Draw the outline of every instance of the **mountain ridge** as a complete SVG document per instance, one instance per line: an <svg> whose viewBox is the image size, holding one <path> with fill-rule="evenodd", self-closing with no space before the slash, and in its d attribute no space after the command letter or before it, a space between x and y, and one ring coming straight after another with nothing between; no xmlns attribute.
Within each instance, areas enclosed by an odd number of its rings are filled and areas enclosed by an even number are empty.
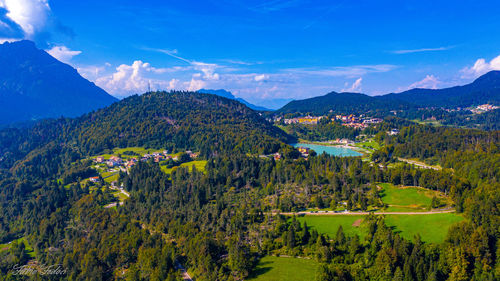
<svg viewBox="0 0 500 281"><path fill-rule="evenodd" d="M0 107L2 111L0 115L0 124L6 124L37 119L63 116L68 117L74 117L109 105L119 100L107 93L93 83L81 77L77 70L69 65L59 61L44 51L37 48L34 42L23 40L11 43L7 42L0 45Z"/></svg>
<svg viewBox="0 0 500 281"><path fill-rule="evenodd" d="M439 107L450 108L465 107L488 103L500 104L500 71L491 71L479 77L471 83L464 85L440 89L431 89L417 88L398 93L393 93L377 96L370 96L362 93L332 92L324 95L301 100L297 100L290 102L281 108L274 112L275 114L300 113L327 114L328 112L345 113L381 113L386 114L391 111L423 107Z"/></svg>

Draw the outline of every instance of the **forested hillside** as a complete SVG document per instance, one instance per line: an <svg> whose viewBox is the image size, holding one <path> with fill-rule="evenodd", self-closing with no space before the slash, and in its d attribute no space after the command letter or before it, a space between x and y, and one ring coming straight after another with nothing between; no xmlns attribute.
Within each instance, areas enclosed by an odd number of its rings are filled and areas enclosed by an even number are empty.
<svg viewBox="0 0 500 281"><path fill-rule="evenodd" d="M179 280L178 264L185 266L196 280L243 280L257 273L257 265L264 256L290 256L309 260L317 265L318 270L309 280L495 280L500 277L499 248L499 132L430 127L395 118L389 118L370 129L381 146L368 160L357 157L336 157L324 154L305 158L285 143L290 137L278 128L272 126L259 115L238 102L212 95L183 92L157 92L128 98L107 108L76 118L43 121L30 129L12 129L1 131L0 138L0 242L6 250L0 249L0 275L15 280L13 265L29 263L62 265L66 273L50 278L64 280ZM435 195L422 216L436 216L430 213L448 212L458 220L445 233L441 242L426 242L419 235L408 237L391 227L383 212L398 206L388 206L382 185L417 190ZM206 161L204 170L182 165L166 174L154 160L141 161L126 171L119 170L116 182L86 180L98 169L90 156L110 152L111 148L137 146L183 151L188 149L201 152L199 157ZM357 233L338 226L333 235L310 226L305 217L296 218L292 212L327 209L331 212L341 211L365 213L361 222L346 224ZM350 137L360 133L336 124L321 123L317 129L296 132L297 137L306 132L329 138L330 131ZM425 169L396 160L401 157L417 158L428 163L441 165L443 169ZM122 204L108 205L117 202L114 192L120 185L127 195ZM399 135L387 135L390 128L400 128ZM262 155L279 151L277 158Z"/></svg>
<svg viewBox="0 0 500 281"><path fill-rule="evenodd" d="M140 146L173 150L191 150L198 151L205 156L223 153L241 153L249 151L264 154L275 152L290 138L287 134L270 124L252 110L238 102L213 95L185 92L156 92L127 98L111 106L75 119L59 119L43 121L28 129L8 129L0 132L0 165L7 167L34 149L52 143L57 143L66 149L70 148L83 155L92 155L117 147Z"/></svg>
<svg viewBox="0 0 500 281"><path fill-rule="evenodd" d="M384 117L395 115L412 120L417 119L425 120L430 119L441 121L444 125L457 126L464 126L483 129L495 130L498 121L493 118L499 113L474 114L469 110L463 109L485 104L500 105L500 71L491 71L478 78L473 82L466 85L440 89L412 89L404 92L375 96L370 96L360 93L338 93L334 92L321 96L290 102L278 110L268 114L272 116L295 115L303 115L308 114L317 115L340 114L347 115L351 114Z"/></svg>

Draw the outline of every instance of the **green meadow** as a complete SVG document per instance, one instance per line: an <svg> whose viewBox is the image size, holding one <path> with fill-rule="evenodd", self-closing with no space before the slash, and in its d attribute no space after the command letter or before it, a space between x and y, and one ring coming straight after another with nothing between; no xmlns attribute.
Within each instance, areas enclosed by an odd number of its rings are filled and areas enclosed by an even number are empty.
<svg viewBox="0 0 500 281"><path fill-rule="evenodd" d="M385 215L385 222L387 226L392 227L394 231L398 233L403 237L410 240L414 240L416 234L420 235L422 241L432 243L439 243L443 242L451 225L465 219L460 215L453 213L437 213L435 214L407 215ZM344 232L348 236L357 235L363 240L366 235L366 226L362 221L365 216L361 215L306 215L297 218L302 224L305 220L308 226L331 237L335 236L340 225L342 225Z"/></svg>
<svg viewBox="0 0 500 281"><path fill-rule="evenodd" d="M15 240L18 243L23 243L25 246L25 252L29 257L34 258L36 257L33 249L28 243L24 237L17 239L10 242L11 243L0 244L0 252L7 251L9 250L12 244Z"/></svg>
<svg viewBox="0 0 500 281"><path fill-rule="evenodd" d="M339 226L342 226L344 233L349 236L357 235L363 238L366 234L366 230L363 226L362 220L366 216L362 215L306 215L297 217L297 220L303 224L306 221L308 226L316 230L320 233L324 233L331 237L335 237L338 230Z"/></svg>
<svg viewBox="0 0 500 281"><path fill-rule="evenodd" d="M161 166L161 170L167 174L171 174L174 170L178 169L178 167L189 167L190 171L192 171L192 166L194 165L197 171L205 172L205 167L207 163L207 161L205 160L196 160L194 161L186 162L181 164L180 166L176 166L171 168L167 168L166 166Z"/></svg>
<svg viewBox="0 0 500 281"><path fill-rule="evenodd" d="M450 198L445 197L443 193L419 187L397 187L389 183L382 183L378 185L381 187L380 194L383 202L389 206L385 211L390 212L404 212L427 211L431 205L432 197L435 196L440 199L440 201L446 204L451 204Z"/></svg>
<svg viewBox="0 0 500 281"><path fill-rule="evenodd" d="M315 280L316 270L317 272L318 264L315 260L308 259L285 257L266 256L261 259L260 260L256 268L246 280L261 281L311 281Z"/></svg>
<svg viewBox="0 0 500 281"><path fill-rule="evenodd" d="M462 221L464 218L460 215L453 213L439 213L441 214L419 215L386 215L385 224L392 227L394 231L399 233L403 237L412 241L417 234L421 236L421 240L425 242L436 243L442 243L446 237L448 230L452 224Z"/></svg>

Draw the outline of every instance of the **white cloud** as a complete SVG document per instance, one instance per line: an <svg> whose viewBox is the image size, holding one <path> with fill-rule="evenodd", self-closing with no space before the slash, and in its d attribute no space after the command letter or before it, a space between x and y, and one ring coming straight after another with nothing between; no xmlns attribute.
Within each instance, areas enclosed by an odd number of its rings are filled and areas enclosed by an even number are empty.
<svg viewBox="0 0 500 281"><path fill-rule="evenodd" d="M500 55L490 60L492 61L488 62L483 58L478 59L474 64L474 65L470 67L466 67L461 70L462 74L462 78L466 79L469 78L476 78L490 71L495 70L500 70Z"/></svg>
<svg viewBox="0 0 500 281"><path fill-rule="evenodd" d="M169 84L168 88L171 89L178 89L180 84L180 81L179 80L174 78L175 79L171 79L169 82Z"/></svg>
<svg viewBox="0 0 500 281"><path fill-rule="evenodd" d="M412 49L400 50L392 51L392 53L397 54L404 54L415 53L424 52L443 51L448 50L452 48L453 48L453 46L449 46L447 47L429 48Z"/></svg>
<svg viewBox="0 0 500 281"><path fill-rule="evenodd" d="M342 67L334 67L318 69L316 68L300 68L286 69L285 71L290 73L312 75L324 76L337 77L346 77L353 78L357 77L362 76L369 73L376 73L387 72L397 68L397 66L388 64L380 64L378 65L362 65Z"/></svg>
<svg viewBox="0 0 500 281"><path fill-rule="evenodd" d="M148 78L145 76L164 73L169 70L165 68L157 68L153 67L148 63L137 60L131 65L123 64L117 67L115 72L110 75L104 76L96 79L96 84L116 96L127 96L131 94L145 92L150 88L153 90L160 90L171 89L179 83L174 79L170 81Z"/></svg>
<svg viewBox="0 0 500 281"><path fill-rule="evenodd" d="M438 78L433 75L426 75L426 77L425 78L421 80L411 84L408 88L408 89L419 88L433 89L437 89L440 84L442 83Z"/></svg>
<svg viewBox="0 0 500 281"><path fill-rule="evenodd" d="M217 73L215 69L224 68L220 65L212 63L208 63L191 60L184 58L178 55L178 51L176 49L172 50L163 49L149 48L141 48L149 51L159 52L167 55L187 63L191 66L187 68L181 68L184 70L192 70L201 71L203 74L203 79L208 80L219 80L221 76Z"/></svg>
<svg viewBox="0 0 500 281"><path fill-rule="evenodd" d="M192 79L190 82L184 83L188 85L187 88L188 91L196 91L202 89L203 87L204 89L207 84L205 81L192 78Z"/></svg>
<svg viewBox="0 0 500 281"><path fill-rule="evenodd" d="M200 71L204 74L203 78L207 80L219 80L220 77L218 73L215 73L215 70L220 67L216 64L207 63L192 61L191 64L194 68L195 70Z"/></svg>
<svg viewBox="0 0 500 281"><path fill-rule="evenodd" d="M47 51L50 55L59 60L63 62L68 63L75 56L81 54L81 51L75 51L71 50L65 46L54 46L54 47Z"/></svg>
<svg viewBox="0 0 500 281"><path fill-rule="evenodd" d="M254 80L258 82L265 81L269 79L269 75L265 74L259 74L261 75L256 75L254 78Z"/></svg>
<svg viewBox="0 0 500 281"><path fill-rule="evenodd" d="M106 63L102 66L97 66L93 65L87 66L80 66L76 68L80 75L81 75L85 78L92 81L96 81L99 77L101 77L106 70L106 68L112 66L108 63Z"/></svg>
<svg viewBox="0 0 500 281"><path fill-rule="evenodd" d="M362 77L361 77L356 80L355 81L349 88L345 88L341 91L346 92L359 92L361 91L362 83Z"/></svg>
<svg viewBox="0 0 500 281"><path fill-rule="evenodd" d="M36 32L41 30L44 28L50 12L50 7L47 0L0 0L0 7L7 10L6 16L21 27L25 34L25 38L32 39Z"/></svg>

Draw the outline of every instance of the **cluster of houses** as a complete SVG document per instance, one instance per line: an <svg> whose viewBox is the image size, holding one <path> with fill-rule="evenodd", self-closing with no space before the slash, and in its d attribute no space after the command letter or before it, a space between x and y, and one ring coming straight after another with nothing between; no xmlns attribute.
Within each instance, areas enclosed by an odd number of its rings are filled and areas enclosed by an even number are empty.
<svg viewBox="0 0 500 281"><path fill-rule="evenodd" d="M472 112L476 114L478 114L492 110L494 110L500 108L499 106L495 106L490 104L482 104L484 105L480 105L475 108L471 109Z"/></svg>
<svg viewBox="0 0 500 281"><path fill-rule="evenodd" d="M143 155L140 159L137 157L131 157L129 160L125 160L117 156L112 156L108 159L106 159L102 156L99 156L94 159L94 162L101 164L102 163L106 164L109 168L126 166L126 168L130 168L137 164L138 161L147 161L152 158L154 162L158 163L162 161L171 159L174 160L178 160L178 157L169 155L167 149L162 152L155 152L148 154ZM198 153L194 153L191 151L185 151L189 155L192 160L198 157Z"/></svg>
<svg viewBox="0 0 500 281"><path fill-rule="evenodd" d="M345 126L356 128L363 129L373 124L377 124L382 122L383 120L379 118L367 117L362 115L358 116L352 114L348 115L337 115L330 120L335 121L339 121ZM287 119L283 119L284 124L301 124L316 125L320 120L324 118L329 118L326 116L302 116L304 117L299 117ZM279 121L282 119L279 117L273 121Z"/></svg>
<svg viewBox="0 0 500 281"><path fill-rule="evenodd" d="M335 116L335 120L342 122L342 125L354 128L363 129L373 124L377 124L382 122L383 120L379 118L366 117L362 115L358 116L352 115L353 114L349 115L337 115Z"/></svg>
<svg viewBox="0 0 500 281"><path fill-rule="evenodd" d="M321 118L327 118L324 116L306 116L304 117L300 117L288 119L284 119L284 123L287 124L295 124L299 123L300 124L318 124L319 120L323 119Z"/></svg>

